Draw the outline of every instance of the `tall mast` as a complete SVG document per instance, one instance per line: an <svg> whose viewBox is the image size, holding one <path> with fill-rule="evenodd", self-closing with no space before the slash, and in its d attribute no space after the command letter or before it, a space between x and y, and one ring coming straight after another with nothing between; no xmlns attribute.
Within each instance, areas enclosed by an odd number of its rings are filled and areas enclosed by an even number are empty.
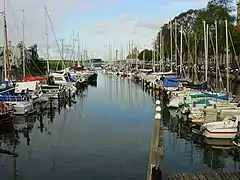
<svg viewBox="0 0 240 180"><path fill-rule="evenodd" d="M118 49L116 49L116 55L115 60L116 58L116 64L114 65L117 65L118 59Z"/></svg>
<svg viewBox="0 0 240 180"><path fill-rule="evenodd" d="M50 71L49 62L49 46L48 31L48 15L47 8L45 5L46 15L46 20L45 24L46 22L45 27L46 25L45 29L46 28L45 32L46 31L45 33L46 37L46 51L47 55L46 53L47 67L47 73L51 72Z"/></svg>
<svg viewBox="0 0 240 180"><path fill-rule="evenodd" d="M66 59L64 57L64 39L60 39L61 43L61 54L62 60ZM62 70L64 67L62 62L62 64Z"/></svg>
<svg viewBox="0 0 240 180"><path fill-rule="evenodd" d="M172 71L173 67L172 69L172 64L173 56L172 58L173 54L173 50L172 37L173 32L172 31L172 20L170 20L170 52L171 50L170 55L170 61L171 65L170 63L171 71Z"/></svg>
<svg viewBox="0 0 240 180"><path fill-rule="evenodd" d="M207 67L208 69L207 58L208 58L207 55L207 44L206 29L206 23L207 22L203 21L204 35L204 43L205 57L205 80L207 83L208 77L207 78L208 74Z"/></svg>
<svg viewBox="0 0 240 180"><path fill-rule="evenodd" d="M80 67L80 44L79 31L77 34L78 48L78 53L77 51L78 59L78 67Z"/></svg>
<svg viewBox="0 0 240 180"><path fill-rule="evenodd" d="M144 44L143 57L143 69L145 69L145 46Z"/></svg>
<svg viewBox="0 0 240 180"><path fill-rule="evenodd" d="M180 32L181 30L180 34L181 32L180 37L180 76L182 76L182 70L183 66L182 68L183 64L183 27L181 24L181 28Z"/></svg>
<svg viewBox="0 0 240 180"><path fill-rule="evenodd" d="M219 64L218 59L219 61L218 56L218 30L217 21L215 21L215 43L216 53L215 57L216 65L216 88L218 88L218 72Z"/></svg>
<svg viewBox="0 0 240 180"><path fill-rule="evenodd" d="M228 94L230 91L229 76L229 51L228 36L228 22L229 21L225 20L225 24L226 28L225 27L226 33L226 66L227 64L226 69L227 67L226 72L227 70L226 74L227 72L226 77L227 85L226 89Z"/></svg>
<svg viewBox="0 0 240 180"><path fill-rule="evenodd" d="M10 65L9 50L8 44L7 31L7 26L6 15L6 11L5 0L4 1L4 9L3 13L4 19L4 60L5 68L4 66L5 74L5 80L9 81L10 79Z"/></svg>
<svg viewBox="0 0 240 180"><path fill-rule="evenodd" d="M159 39L159 60L160 72L163 72L162 67L162 29L160 30Z"/></svg>
<svg viewBox="0 0 240 180"><path fill-rule="evenodd" d="M25 22L25 13L23 9L22 10L22 56L23 70L23 77L27 76L26 75L25 64L25 27L24 22L25 24L24 20Z"/></svg>
<svg viewBox="0 0 240 180"><path fill-rule="evenodd" d="M175 27L174 25L175 31L175 66L177 67L178 64L177 59L177 21L175 18L175 24L174 22Z"/></svg>
<svg viewBox="0 0 240 180"><path fill-rule="evenodd" d="M73 67L75 64L74 65L75 60L75 30L73 28Z"/></svg>

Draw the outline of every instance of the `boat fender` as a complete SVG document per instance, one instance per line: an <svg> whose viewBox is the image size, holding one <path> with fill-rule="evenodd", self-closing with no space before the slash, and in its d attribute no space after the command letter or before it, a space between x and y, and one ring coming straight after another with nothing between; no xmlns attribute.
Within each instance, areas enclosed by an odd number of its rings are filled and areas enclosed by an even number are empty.
<svg viewBox="0 0 240 180"><path fill-rule="evenodd" d="M6 84L1 84L0 89L5 89L6 88Z"/></svg>
<svg viewBox="0 0 240 180"><path fill-rule="evenodd" d="M196 101L193 102L193 107L196 107Z"/></svg>

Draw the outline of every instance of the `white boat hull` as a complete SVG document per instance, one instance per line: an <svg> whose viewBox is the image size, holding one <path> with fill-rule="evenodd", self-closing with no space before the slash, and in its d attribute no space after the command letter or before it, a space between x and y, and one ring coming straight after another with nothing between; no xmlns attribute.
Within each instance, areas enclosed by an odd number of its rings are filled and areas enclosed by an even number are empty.
<svg viewBox="0 0 240 180"><path fill-rule="evenodd" d="M14 104L14 108L15 110L14 115L20 116L22 115L26 115L30 114L34 112L34 109L32 101L26 101L21 102L6 102L9 103Z"/></svg>
<svg viewBox="0 0 240 180"><path fill-rule="evenodd" d="M237 129L235 128L233 129L220 129L216 131L211 131L207 130L207 129L202 132L202 135L207 138L216 139L232 139L236 136L237 132Z"/></svg>

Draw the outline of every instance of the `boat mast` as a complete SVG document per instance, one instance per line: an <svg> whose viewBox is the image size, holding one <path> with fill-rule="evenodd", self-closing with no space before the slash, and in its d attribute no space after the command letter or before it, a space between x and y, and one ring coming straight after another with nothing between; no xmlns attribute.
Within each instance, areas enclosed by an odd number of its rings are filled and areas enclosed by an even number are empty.
<svg viewBox="0 0 240 180"><path fill-rule="evenodd" d="M226 69L227 67L226 72L227 70L226 74L227 88L226 86L227 93L228 95L230 91L229 76L229 51L228 36L228 22L229 21L225 20L225 24L226 36L226 66L227 64Z"/></svg>
<svg viewBox="0 0 240 180"><path fill-rule="evenodd" d="M10 65L9 50L8 44L7 31L7 26L6 15L6 11L5 0L4 1L4 9L3 13L4 19L4 62L5 68L4 66L5 74L5 80L8 81L10 80Z"/></svg>
<svg viewBox="0 0 240 180"><path fill-rule="evenodd" d="M26 75L25 64L25 27L24 22L25 24L24 20L25 22L25 13L23 9L21 10L22 12L22 56L23 70L23 77L27 76Z"/></svg>
<svg viewBox="0 0 240 180"><path fill-rule="evenodd" d="M160 31L159 37L160 35L159 40L159 60L160 72L163 72L162 63L162 28Z"/></svg>
<svg viewBox="0 0 240 180"><path fill-rule="evenodd" d="M78 48L78 53L77 51L78 59L78 67L80 67L80 44L79 31L77 34Z"/></svg>
<svg viewBox="0 0 240 180"><path fill-rule="evenodd" d="M48 13L47 8L45 5L46 15L46 23L45 21L46 25L46 28L45 26L46 30L45 34L46 36L46 51L47 55L46 53L47 67L47 73L51 72L50 71L49 62L49 46L48 31Z"/></svg>
<svg viewBox="0 0 240 180"><path fill-rule="evenodd" d="M218 70L219 66L218 57L218 30L217 21L215 21L215 43L216 53L215 57L216 67L216 90L218 87Z"/></svg>
<svg viewBox="0 0 240 180"><path fill-rule="evenodd" d="M173 59L172 55L173 57L173 45L172 41L173 41L172 37L173 33L172 30L173 32L172 27L172 20L170 20L170 52L171 50L170 55L170 61L171 65L170 63L171 70L172 72L173 68L172 66L174 65L172 65Z"/></svg>
<svg viewBox="0 0 240 180"><path fill-rule="evenodd" d="M183 27L181 24L181 26L180 29L181 27L180 32L180 76L184 75L182 74L183 62Z"/></svg>
<svg viewBox="0 0 240 180"><path fill-rule="evenodd" d="M207 67L208 69L207 58L208 58L207 55L207 44L206 29L206 23L207 22L203 21L203 24L204 28L203 26L204 30L204 43L205 57L205 82L207 82L208 78L208 74Z"/></svg>
<svg viewBox="0 0 240 180"><path fill-rule="evenodd" d="M144 44L143 57L143 69L145 69L145 46Z"/></svg>
<svg viewBox="0 0 240 180"><path fill-rule="evenodd" d="M177 52L177 47L178 49L177 44L177 20L175 19L174 27L175 31L175 64L176 68L178 64L177 57L178 53Z"/></svg>
<svg viewBox="0 0 240 180"><path fill-rule="evenodd" d="M74 61L75 63L75 30L73 28L73 62L72 60L73 64L73 67L75 65Z"/></svg>

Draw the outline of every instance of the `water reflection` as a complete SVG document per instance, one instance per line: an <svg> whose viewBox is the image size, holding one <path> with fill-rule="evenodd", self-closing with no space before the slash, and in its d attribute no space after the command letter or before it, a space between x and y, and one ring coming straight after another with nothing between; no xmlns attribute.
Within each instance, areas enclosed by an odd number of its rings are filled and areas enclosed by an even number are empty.
<svg viewBox="0 0 240 180"><path fill-rule="evenodd" d="M228 140L216 140L214 139L210 140L204 139L198 136L193 136L190 129L182 124L177 118L168 117L164 120L166 128L164 136L165 140L164 142L166 151L165 162L164 162L167 173L180 172L205 171L215 170L235 172L240 172L239 166L240 168L239 156L239 152L233 150L231 142ZM173 167L169 169L171 160L177 163ZM178 159L178 162L174 161L174 159Z"/></svg>
<svg viewBox="0 0 240 180"><path fill-rule="evenodd" d="M12 123L8 123L0 125L0 135L1 139L0 154L0 176L10 180L15 179L17 174L19 179L32 180L32 176L36 180L50 180L54 179L63 180L67 179L76 180L81 179L88 180L97 179L104 180L117 179L122 179L126 180L135 179L141 180L146 179L148 158L151 133L153 125L153 99L138 86L129 80L116 77L111 77L99 75L97 87L90 86L83 92L79 92L75 100L70 103L59 103L54 101L44 107L39 106L37 113L33 116L26 118L15 119ZM199 138L194 140L188 129L184 126L176 119L171 117L168 109L163 109L164 139L164 145L165 151L163 163L164 169L164 177L173 172L209 171L213 169L228 171L239 171L239 151L222 147L206 146Z"/></svg>
<svg viewBox="0 0 240 180"><path fill-rule="evenodd" d="M139 88L131 79L126 78L122 78L114 76L105 76L106 80L104 82L105 89L109 92L109 99L107 99L111 102L113 101L119 104L122 108L127 109L132 109L139 106L146 106L146 105L149 101L150 97L145 93L143 93L143 91L140 86Z"/></svg>
<svg viewBox="0 0 240 180"><path fill-rule="evenodd" d="M1 149L10 151L8 153L18 153L19 157L13 158L6 154L0 155L0 165L4 161L4 167L0 167L0 177L5 177L5 179L15 179L17 174L18 179L32 180L32 176L35 180L42 179L50 180L55 179L70 179L74 180L81 179L89 180L97 178L101 180L120 179L146 179L147 160L150 141L152 122L152 110L150 98L136 86L127 80L107 79L101 75L97 85L89 86L84 92L78 93L75 102L59 104L58 102L53 100L52 103L37 107L37 113L32 117L14 119L8 128L0 129L2 136ZM15 169L15 175L11 172ZM9 129L10 132L5 131Z"/></svg>

